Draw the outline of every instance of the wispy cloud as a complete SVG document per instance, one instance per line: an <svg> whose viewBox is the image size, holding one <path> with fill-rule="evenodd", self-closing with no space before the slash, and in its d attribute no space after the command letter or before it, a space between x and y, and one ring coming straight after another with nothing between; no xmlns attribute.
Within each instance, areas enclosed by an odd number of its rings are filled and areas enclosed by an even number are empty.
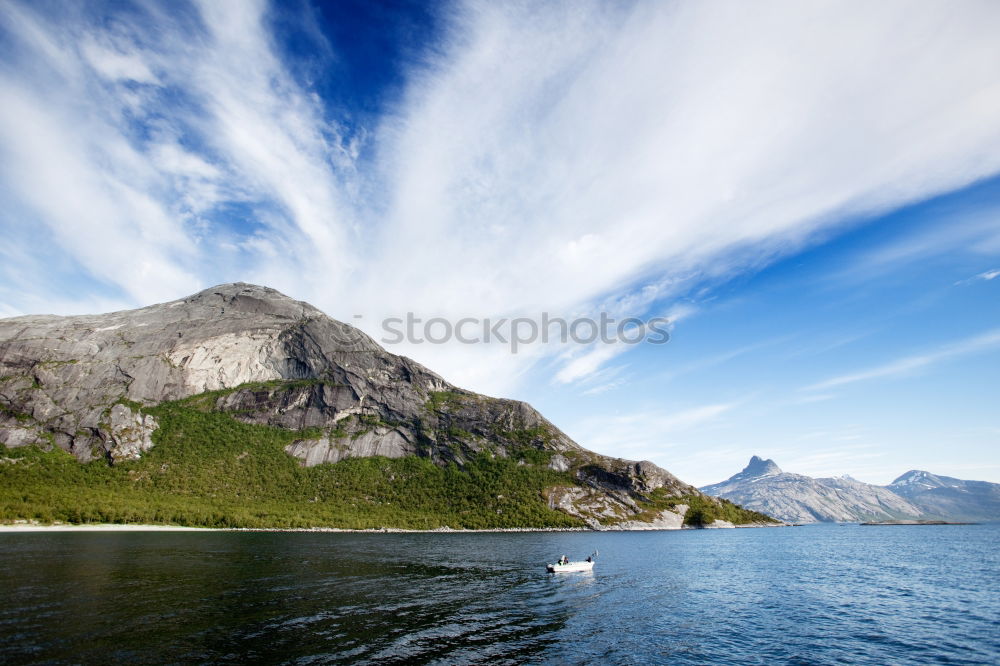
<svg viewBox="0 0 1000 666"><path fill-rule="evenodd" d="M555 375L555 382L564 384L578 381L591 376L598 371L609 361L629 351L635 347L626 340L642 340L649 336L657 338L661 344L668 342L664 338L664 334L669 334L677 322L695 313L697 308L686 304L673 307L661 320L655 330L650 330L648 323L640 323L622 329L623 337L614 336L611 342L593 343L585 347L571 350L565 357L569 359Z"/></svg>
<svg viewBox="0 0 1000 666"><path fill-rule="evenodd" d="M709 356L703 357L697 360L680 365L660 375L659 378L665 381L669 381L686 374L704 372L716 367L724 365L733 360L744 356L791 340L793 336L781 335L731 349Z"/></svg>
<svg viewBox="0 0 1000 666"><path fill-rule="evenodd" d="M0 69L0 89L5 99L0 118L6 189L31 216L31 220L5 220L5 224L34 224L46 227L58 245L92 275L119 288L140 303L167 299L201 288L223 276L241 276L314 290L309 277L335 290L352 265L353 254L341 238L349 227L338 174L350 171L351 156L325 118L321 101L297 85L275 53L266 27L264 2L211 2L197 5L192 15L180 4L172 14L166 6L150 5L103 23L78 5L56 15L9 2L0 11L2 27L17 38L18 58ZM231 220L233 205L243 206L246 218Z"/></svg>
<svg viewBox="0 0 1000 666"><path fill-rule="evenodd" d="M852 283L862 283L893 272L903 266L924 262L942 254L959 252L978 253L991 245L1000 248L1000 204L990 201L968 210L951 210L945 207L935 212L937 219L946 218L948 224L928 224L914 232L892 240L864 252L847 268L834 275L836 279Z"/></svg>
<svg viewBox="0 0 1000 666"><path fill-rule="evenodd" d="M592 373L576 384L581 395L598 395L627 385L631 376L628 364L606 366Z"/></svg>
<svg viewBox="0 0 1000 666"><path fill-rule="evenodd" d="M1000 276L1000 269L991 269L978 274L970 278L959 281L955 283L956 286L966 284L982 281L990 281Z"/></svg>
<svg viewBox="0 0 1000 666"><path fill-rule="evenodd" d="M762 265L809 242L815 233L852 215L881 210L963 186L1000 170L1000 83L989 63L1000 61L1000 6L970 1L959 13L939 3L886 2L859 7L819 3L779 3L753 7L727 3L460 3L448 8L450 28L431 58L408 70L405 95L378 124L348 132L335 121L342 100L319 94L296 76L276 45L265 2L148 3L98 18L81 5L53 6L13 2L0 4L5 59L0 64L0 192L4 230L24 234L37 228L79 278L53 287L52 297L76 283L108 285L108 296L140 304L171 298L224 279L264 281L346 319L359 312L369 327L386 315L500 316L597 312L606 303L652 312L692 284ZM475 389L507 394L530 365L563 351L549 348L525 354L458 346L400 348ZM612 346L567 358L552 373L570 383L598 372L622 352ZM18 291L32 292L17 263L5 266L8 311L33 307Z"/></svg>
<svg viewBox="0 0 1000 666"><path fill-rule="evenodd" d="M1000 347L1000 329L993 329L982 334L946 345L930 352L903 357L881 365L851 373L838 376L804 387L803 391L822 391L854 383L909 374L917 370L948 360Z"/></svg>
<svg viewBox="0 0 1000 666"><path fill-rule="evenodd" d="M609 452L634 459L647 459L666 464L677 437L694 429L703 429L716 423L728 413L741 405L743 401L723 402L688 407L680 410L642 410L614 415L586 419L572 427L572 433L578 442L589 448L601 452Z"/></svg>
<svg viewBox="0 0 1000 666"><path fill-rule="evenodd" d="M473 298L507 312L534 300L567 306L593 299L651 273L731 268L725 255L749 244L775 251L797 245L810 231L848 212L889 206L968 182L970 152L983 155L983 173L995 171L1000 162L965 134L986 131L992 146L1000 132L986 128L979 111L951 101L971 94L1000 109L1000 88L976 65L984 53L958 39L983 45L987 35L970 14L942 34L933 4L921 5L916 17L901 3L869 8L863 18L830 5L773 5L774 13L706 3L686 6L638 5L629 13L611 16L597 6L555 3L511 11L503 5L470 6L460 14L458 35L435 66L418 77L402 116L393 124L387 162L397 183L387 255L395 263L428 231L442 237L431 256L469 258L471 264L496 270L470 273L464 280L434 280L445 292L411 296L464 303ZM943 126L958 143L919 140L926 132L936 136ZM850 38L852 58L834 57ZM913 173L921 173L919 193L910 186ZM448 272L448 261L439 261L431 271ZM897 12L910 13L902 31ZM856 105L858 97L872 96L870 104Z"/></svg>
<svg viewBox="0 0 1000 666"><path fill-rule="evenodd" d="M834 398L835 394L826 393L824 394L814 394L797 396L789 401L790 404L805 404L828 401Z"/></svg>

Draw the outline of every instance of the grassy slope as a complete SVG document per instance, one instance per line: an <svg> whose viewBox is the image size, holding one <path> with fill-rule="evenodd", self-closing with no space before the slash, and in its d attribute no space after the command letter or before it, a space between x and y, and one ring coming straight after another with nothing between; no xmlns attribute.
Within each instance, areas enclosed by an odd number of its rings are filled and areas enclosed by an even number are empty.
<svg viewBox="0 0 1000 666"><path fill-rule="evenodd" d="M694 526L708 525L718 519L735 524L774 523L780 522L765 514L746 509L723 498L709 498L705 496L692 495L680 497L668 497L660 488L651 493L647 502L641 503L645 511L637 519L649 521L654 518L656 513L684 504L689 507L685 515L684 524Z"/></svg>
<svg viewBox="0 0 1000 666"><path fill-rule="evenodd" d="M580 520L548 508L541 495L546 487L576 484L572 475L545 468L546 456L523 455L520 460L482 455L461 468L437 466L425 458L363 458L306 468L282 450L285 445L308 434L239 422L227 414L204 411L196 398L143 410L156 416L161 426L154 434L155 446L138 460L110 465L101 460L82 465L62 450L43 451L35 447L8 449L0 444L0 520L35 519L40 521L161 523L223 527L309 527L376 528L384 526L427 530L446 525L454 528L573 527L584 525ZM662 498L654 495L644 507L654 512L681 502L693 506L687 523L696 525L720 517L737 522L754 522L760 516L728 504L717 505L701 498Z"/></svg>

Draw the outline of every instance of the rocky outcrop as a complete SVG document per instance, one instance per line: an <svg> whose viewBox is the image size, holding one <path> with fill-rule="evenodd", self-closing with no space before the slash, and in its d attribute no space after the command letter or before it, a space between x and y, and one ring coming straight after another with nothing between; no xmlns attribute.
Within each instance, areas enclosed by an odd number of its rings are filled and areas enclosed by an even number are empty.
<svg viewBox="0 0 1000 666"><path fill-rule="evenodd" d="M854 522L880 520L891 520L923 517L923 510L887 488L861 482L848 477L826 478L813 478L803 475L783 472L773 461L754 456L743 470L726 481L699 488L703 493L727 499L743 506L792 523L831 522Z"/></svg>
<svg viewBox="0 0 1000 666"><path fill-rule="evenodd" d="M390 355L357 329L332 320L308 304L294 301L271 289L238 283L207 290L185 299L131 311L80 317L28 316L0 321L0 403L4 408L2 425L28 427L84 460L93 455L107 454L114 445L114 436L104 428L112 404L124 401L146 406L211 391L228 390L252 382L305 379L325 379L330 390L286 396L290 399L310 399L308 405L283 404L266 419L291 427L343 417L342 410L364 408L366 400L389 413L409 411L426 400L427 392L448 387L440 377L411 361ZM225 398L240 404L254 399L255 393L238 392Z"/></svg>
<svg viewBox="0 0 1000 666"><path fill-rule="evenodd" d="M0 320L0 444L58 446L84 462L100 456L113 463L136 458L153 445L157 421L141 409L181 398L202 409L225 412L243 421L309 432L285 450L308 466L367 456L424 456L442 464L463 464L473 456L485 453L545 463L552 469L572 473L581 485L550 493L549 504L589 521L614 520L624 523L640 512L638 503L655 490L675 497L699 492L652 463L617 460L584 450L524 402L486 397L454 386L411 359L390 354L359 330L330 318L317 309L265 287L239 283L215 287L183 299L135 310L75 317L29 316ZM669 512L656 520L675 523L684 513Z"/></svg>
<svg viewBox="0 0 1000 666"><path fill-rule="evenodd" d="M657 515L655 518L647 522L632 520L625 521L617 526L618 528L632 531L653 530L670 530L683 528L684 517L688 509L688 505L680 504L673 510L666 510Z"/></svg>
<svg viewBox="0 0 1000 666"><path fill-rule="evenodd" d="M911 470L897 478L888 488L919 508L929 517L953 521L1000 521L1000 484L981 481L971 481L933 474L925 471Z"/></svg>
<svg viewBox="0 0 1000 666"><path fill-rule="evenodd" d="M118 403L112 406L109 412L107 425L104 431L108 447L107 455L113 462L140 458L141 453L153 447L152 434L158 426L154 417L133 410L125 404Z"/></svg>

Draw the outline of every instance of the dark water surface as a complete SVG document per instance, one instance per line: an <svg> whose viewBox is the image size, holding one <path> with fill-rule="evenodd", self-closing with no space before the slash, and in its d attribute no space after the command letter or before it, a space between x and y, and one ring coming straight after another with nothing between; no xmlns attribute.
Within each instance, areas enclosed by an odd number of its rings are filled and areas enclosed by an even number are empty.
<svg viewBox="0 0 1000 666"><path fill-rule="evenodd" d="M834 663L1000 663L1000 525L890 527L826 526L794 528L628 533L390 534L173 532L3 533L0 537L0 662L97 663L244 662L323 663L724 663L795 664ZM601 552L593 574L545 574L543 565L563 553L580 559L596 548Z"/></svg>

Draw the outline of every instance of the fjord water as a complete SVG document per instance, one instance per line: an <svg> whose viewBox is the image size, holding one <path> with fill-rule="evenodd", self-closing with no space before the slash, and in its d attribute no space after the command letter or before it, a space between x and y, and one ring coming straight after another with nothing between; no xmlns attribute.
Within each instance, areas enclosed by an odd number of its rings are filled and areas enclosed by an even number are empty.
<svg viewBox="0 0 1000 666"><path fill-rule="evenodd" d="M1000 656L1000 525L871 527L826 525L792 528L626 533L380 534L207 532L56 532L0 534L0 661L7 663L211 662L348 663L795 663L997 663ZM543 565L564 553L582 558L597 548L601 553L593 574L545 574Z"/></svg>

